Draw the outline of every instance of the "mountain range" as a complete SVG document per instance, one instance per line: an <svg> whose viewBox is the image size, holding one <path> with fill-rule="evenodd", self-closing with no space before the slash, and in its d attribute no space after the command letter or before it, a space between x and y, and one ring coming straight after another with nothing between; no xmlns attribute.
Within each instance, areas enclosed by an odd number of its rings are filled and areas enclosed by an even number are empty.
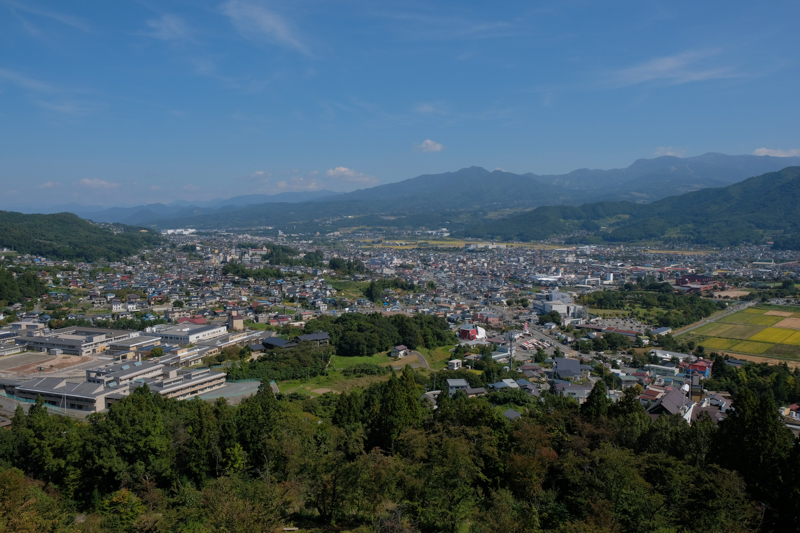
<svg viewBox="0 0 800 533"><path fill-rule="evenodd" d="M226 199L217 199L201 202L189 202L180 200L165 204L158 203L128 207L115 207L87 206L76 204L57 205L38 210L46 214L69 212L84 218L98 222L132 224L153 223L160 220L196 216L212 213L228 211L244 206L256 204L281 203L296 203L334 196L341 194L328 190L286 192L273 195L259 194L241 195Z"/></svg>
<svg viewBox="0 0 800 533"><path fill-rule="evenodd" d="M572 234L566 241L573 244L584 243L666 241L711 245L724 247L748 243L775 242L775 248L799 249L800 240L800 165L753 177L723 188L710 188L670 197L648 204L639 204L625 201L592 203L579 206L546 206L502 219L485 221L465 229L460 235L466 237L530 241Z"/></svg>
<svg viewBox="0 0 800 533"><path fill-rule="evenodd" d="M98 222L114 222L158 228L192 227L202 229L273 227L288 230L328 232L355 226L407 228L430 228L445 227L458 231L475 226L476 220L487 221L543 206L575 206L596 201L626 201L642 204L702 189L725 187L753 176L800 164L800 157L780 157L708 153L700 156L685 158L669 156L637 160L627 168L606 170L581 169L560 175L516 174L499 170L491 171L475 166L452 172L420 176L402 181L346 193L326 191L288 192L276 195L248 195L199 203L177 202L126 207L101 208L72 205L49 208L49 213L58 210L68 211Z"/></svg>

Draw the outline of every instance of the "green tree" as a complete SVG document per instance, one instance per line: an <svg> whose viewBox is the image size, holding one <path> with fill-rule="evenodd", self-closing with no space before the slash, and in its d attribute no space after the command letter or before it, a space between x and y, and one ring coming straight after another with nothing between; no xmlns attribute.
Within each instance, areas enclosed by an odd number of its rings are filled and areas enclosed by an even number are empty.
<svg viewBox="0 0 800 533"><path fill-rule="evenodd" d="M608 396L608 391L604 382L601 380L595 383L588 397L580 409L582 415L591 420L595 420L607 416L612 403Z"/></svg>
<svg viewBox="0 0 800 533"><path fill-rule="evenodd" d="M151 393L147 385L136 388L131 395L113 404L108 412L90 415L89 467L95 478L95 483L99 490L109 492L122 486L133 486L148 478L167 474L170 467L170 444L166 434L161 413L161 395Z"/></svg>

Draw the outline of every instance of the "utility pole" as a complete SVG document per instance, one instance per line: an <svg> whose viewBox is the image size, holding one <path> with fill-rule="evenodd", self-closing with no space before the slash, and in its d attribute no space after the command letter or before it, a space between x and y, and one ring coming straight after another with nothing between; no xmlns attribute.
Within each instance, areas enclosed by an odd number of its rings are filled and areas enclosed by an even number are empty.
<svg viewBox="0 0 800 533"><path fill-rule="evenodd" d="M510 364L510 372L513 372L514 358L514 333L510 331L507 334L507 338L509 342Z"/></svg>

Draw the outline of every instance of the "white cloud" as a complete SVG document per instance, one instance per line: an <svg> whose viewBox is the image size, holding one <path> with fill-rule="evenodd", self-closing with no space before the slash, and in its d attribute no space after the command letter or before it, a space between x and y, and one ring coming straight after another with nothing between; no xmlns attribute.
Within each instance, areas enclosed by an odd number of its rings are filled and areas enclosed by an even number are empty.
<svg viewBox="0 0 800 533"><path fill-rule="evenodd" d="M51 188L59 186L61 184L58 182L48 181L38 186L38 188L43 189Z"/></svg>
<svg viewBox="0 0 800 533"><path fill-rule="evenodd" d="M117 188L120 186L120 183L110 182L96 178L89 179L85 178L79 181L80 185L85 187L104 190L109 190Z"/></svg>
<svg viewBox="0 0 800 533"><path fill-rule="evenodd" d="M380 180L374 176L364 174L345 167L337 167L332 169L327 170L325 176L329 179L334 179L343 182L351 183L370 184L376 183Z"/></svg>
<svg viewBox="0 0 800 533"><path fill-rule="evenodd" d="M189 191L193 191L198 190L198 187L194 185L190 184L188 184L183 186L183 190Z"/></svg>
<svg viewBox="0 0 800 533"><path fill-rule="evenodd" d="M441 144L429 139L422 141L422 143L414 145L416 151L427 153L438 152L442 151L445 147Z"/></svg>
<svg viewBox="0 0 800 533"><path fill-rule="evenodd" d="M145 21L150 30L145 34L156 39L167 41L182 41L191 39L191 31L185 22L180 18L174 15L168 14L164 14L161 18Z"/></svg>
<svg viewBox="0 0 800 533"><path fill-rule="evenodd" d="M162 189L162 187L158 185L154 185L150 187L150 190L157 191Z"/></svg>
<svg viewBox="0 0 800 533"><path fill-rule="evenodd" d="M654 153L655 156L672 156L681 157L685 154L685 150L677 148L670 146L665 147L657 147Z"/></svg>
<svg viewBox="0 0 800 533"><path fill-rule="evenodd" d="M764 156L785 157L789 157L800 156L800 149L796 149L784 150L777 149L759 148L754 151L752 155Z"/></svg>
<svg viewBox="0 0 800 533"><path fill-rule="evenodd" d="M322 189L322 185L313 178L313 176L294 176L289 179L280 181L276 185L277 189L282 192L289 191L310 191Z"/></svg>
<svg viewBox="0 0 800 533"><path fill-rule="evenodd" d="M287 22L277 14L259 5L240 0L230 0L221 6L223 14L227 16L240 34L250 40L257 42L271 41L286 47L293 48L307 55L309 50L298 38L293 30Z"/></svg>
<svg viewBox="0 0 800 533"><path fill-rule="evenodd" d="M610 81L612 85L619 87L629 86L647 82L660 80L675 84L681 84L690 82L739 77L743 76L735 72L729 67L721 67L706 65L698 65L702 60L719 54L721 50L707 50L703 51L692 51L670 56L656 58L634 66L616 71L612 75Z"/></svg>
<svg viewBox="0 0 800 533"><path fill-rule="evenodd" d="M256 171L246 178L247 181L267 181L273 175L271 171L264 171L260 170Z"/></svg>

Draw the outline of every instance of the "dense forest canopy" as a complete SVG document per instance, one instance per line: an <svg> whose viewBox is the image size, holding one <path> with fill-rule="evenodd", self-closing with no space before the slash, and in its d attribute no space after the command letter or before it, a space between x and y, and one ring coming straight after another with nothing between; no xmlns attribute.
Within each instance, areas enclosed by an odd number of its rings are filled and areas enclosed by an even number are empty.
<svg viewBox="0 0 800 533"><path fill-rule="evenodd" d="M716 425L706 416L689 426L681 417L661 416L654 422L636 398L637 388L628 389L616 405L608 400L604 383L598 381L585 404L544 392L541 400L518 391L502 391L483 398L439 394L436 408L420 399L426 376L407 367L400 375L392 374L362 390L311 397L298 394L274 396L266 384L240 403L167 400L143 387L85 422L50 414L40 401L27 412L17 408L10 431L0 432L0 520L8 530L124 532L276 531L289 524L316 531L401 532L595 532L696 531L701 532L796 531L800 502L799 448L779 417L772 395L742 388L727 419ZM512 422L499 413L510 405L523 415ZM797 372L784 376L797 380Z"/></svg>
<svg viewBox="0 0 800 533"><path fill-rule="evenodd" d="M0 301L5 302L6 305L20 302L26 298L37 299L46 294L48 290L47 286L39 277L36 271L29 269L23 271L15 276L12 271L0 266Z"/></svg>
<svg viewBox="0 0 800 533"><path fill-rule="evenodd" d="M116 224L112 226L101 226L82 219L70 213L63 213L47 215L0 211L0 245L20 253L37 255L56 260L71 260L91 262L101 259L118 260L135 254L142 249L156 246L164 242L164 238L153 230Z"/></svg>

